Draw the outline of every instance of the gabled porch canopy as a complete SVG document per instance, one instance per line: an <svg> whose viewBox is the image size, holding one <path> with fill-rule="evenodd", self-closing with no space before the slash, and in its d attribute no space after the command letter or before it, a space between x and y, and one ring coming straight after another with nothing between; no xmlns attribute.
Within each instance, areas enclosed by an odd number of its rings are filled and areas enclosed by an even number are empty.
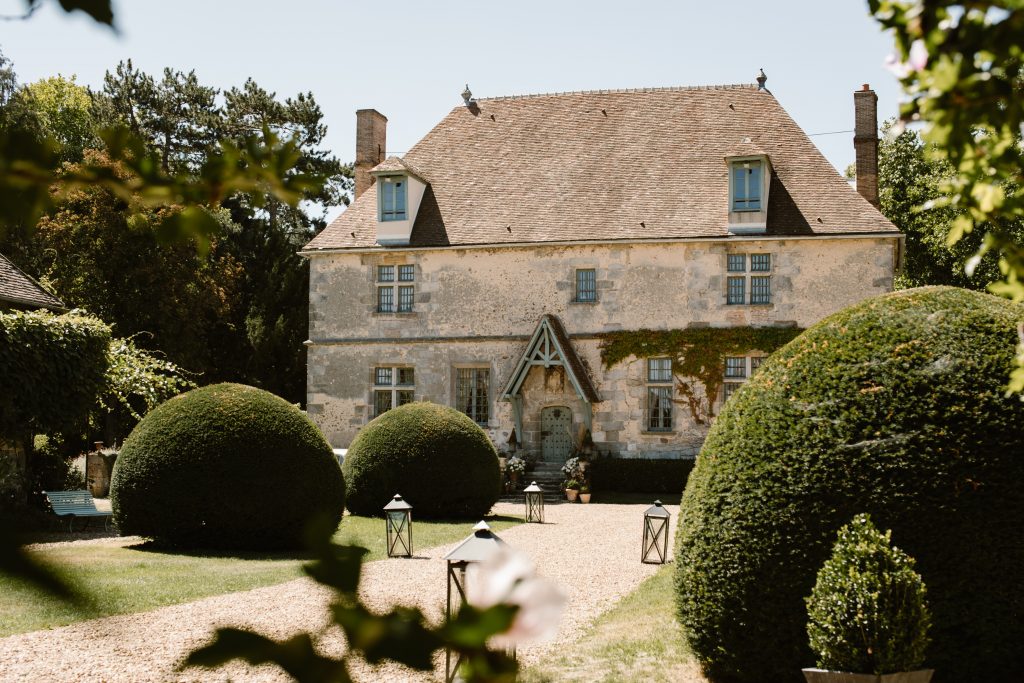
<svg viewBox="0 0 1024 683"><path fill-rule="evenodd" d="M545 314L540 320L534 333L524 352L501 393L501 398L512 403L515 426L518 434L523 434L522 421L522 401L521 388L531 368L537 366L546 368L555 367L563 367L580 401L585 425L591 430L592 412L591 405L600 400L587 371L568 337L562 324L557 315Z"/></svg>

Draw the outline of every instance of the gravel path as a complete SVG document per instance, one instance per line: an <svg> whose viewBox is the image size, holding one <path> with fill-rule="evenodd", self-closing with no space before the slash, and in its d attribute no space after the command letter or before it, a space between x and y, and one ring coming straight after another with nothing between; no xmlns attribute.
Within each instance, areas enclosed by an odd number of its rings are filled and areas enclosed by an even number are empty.
<svg viewBox="0 0 1024 683"><path fill-rule="evenodd" d="M254 668L238 663L214 671L194 670L178 674L174 667L190 649L206 641L212 629L219 625L246 626L279 638L301 630L325 630L329 592L306 578L279 585L213 597L143 613L102 618L52 630L22 634L0 639L0 681L60 680L89 681L273 681L286 680L274 666ZM548 505L546 525L519 525L500 534L510 545L527 553L534 561L540 574L558 581L570 599L555 641L520 648L519 659L524 665L538 661L548 649L574 641L594 619L658 568L638 562L643 505L561 505ZM398 603L420 606L433 620L441 617L445 596L445 568L441 559L455 544L419 552L416 559L381 560L365 565L360 592L371 607L384 609ZM363 664L354 672L361 681L437 680L394 665L375 669ZM340 653L344 645L339 633L327 629L320 644L325 652ZM521 506L502 502L494 510L499 514L522 514ZM678 509L667 505L675 521Z"/></svg>

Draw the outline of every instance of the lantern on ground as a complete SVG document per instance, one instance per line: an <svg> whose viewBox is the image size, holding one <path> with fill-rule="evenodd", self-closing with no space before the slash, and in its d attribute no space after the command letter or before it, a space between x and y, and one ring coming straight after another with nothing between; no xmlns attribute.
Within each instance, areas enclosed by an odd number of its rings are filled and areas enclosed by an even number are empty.
<svg viewBox="0 0 1024 683"><path fill-rule="evenodd" d="M544 505L543 490L534 480L529 486L524 489L526 510L526 522L544 523Z"/></svg>
<svg viewBox="0 0 1024 683"><path fill-rule="evenodd" d="M644 512L644 522L642 548L642 563L664 564L667 560L669 525L669 513L663 506L660 500L656 500L653 506Z"/></svg>
<svg viewBox="0 0 1024 683"><path fill-rule="evenodd" d="M492 532L486 522L481 521L473 529L473 533L444 557L447 564L447 591L446 614L447 619L452 619L467 600L466 570L470 564L482 562L488 558L506 543ZM462 657L453 658L451 650L446 650L446 663L445 682L451 683L455 680Z"/></svg>
<svg viewBox="0 0 1024 683"><path fill-rule="evenodd" d="M413 557L413 548L411 528L411 514L412 506L404 500L400 495L396 494L390 502L383 508L385 515L387 552L389 557Z"/></svg>

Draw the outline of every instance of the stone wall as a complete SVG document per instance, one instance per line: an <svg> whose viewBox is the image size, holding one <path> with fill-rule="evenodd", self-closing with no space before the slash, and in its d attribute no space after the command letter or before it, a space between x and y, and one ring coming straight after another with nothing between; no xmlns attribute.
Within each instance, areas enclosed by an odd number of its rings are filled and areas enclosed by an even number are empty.
<svg viewBox="0 0 1024 683"><path fill-rule="evenodd" d="M695 454L707 431L707 420L695 419L684 401L676 402L671 433L645 432L646 367L642 359L631 359L605 370L600 360L599 335L604 332L644 328L675 329L693 326L796 325L805 328L828 314L891 289L898 243L893 238L738 239L671 243L510 248L401 250L314 255L311 260L308 409L334 447L347 447L359 429L371 419L373 373L376 366L414 366L416 399L453 405L456 367L477 366L491 369L489 433L498 445L505 443L514 423L510 404L497 399L544 313L559 315L602 400L593 406L593 436L598 448L628 456L681 457ZM767 305L726 305L726 258L729 253L771 254L772 303ZM581 423L580 402L564 379L533 367L524 385L524 444L538 449L540 408L553 405L571 406L575 425ZM378 264L415 265L415 305L412 313L377 313L375 272ZM576 268L596 269L598 302L573 303Z"/></svg>

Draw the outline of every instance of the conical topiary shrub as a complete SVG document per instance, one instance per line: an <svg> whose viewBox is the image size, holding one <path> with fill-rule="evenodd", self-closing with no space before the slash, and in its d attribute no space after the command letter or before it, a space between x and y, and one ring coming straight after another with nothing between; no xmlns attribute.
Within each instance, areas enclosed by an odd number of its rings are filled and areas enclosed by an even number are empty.
<svg viewBox="0 0 1024 683"><path fill-rule="evenodd" d="M882 674L913 671L924 662L931 617L925 602L926 591L922 578L914 569L914 560L901 550L891 545L891 531L882 534L872 523L868 514L861 514L841 529L831 557L819 571L814 589L807 600L809 641L820 668L836 671Z"/></svg>

